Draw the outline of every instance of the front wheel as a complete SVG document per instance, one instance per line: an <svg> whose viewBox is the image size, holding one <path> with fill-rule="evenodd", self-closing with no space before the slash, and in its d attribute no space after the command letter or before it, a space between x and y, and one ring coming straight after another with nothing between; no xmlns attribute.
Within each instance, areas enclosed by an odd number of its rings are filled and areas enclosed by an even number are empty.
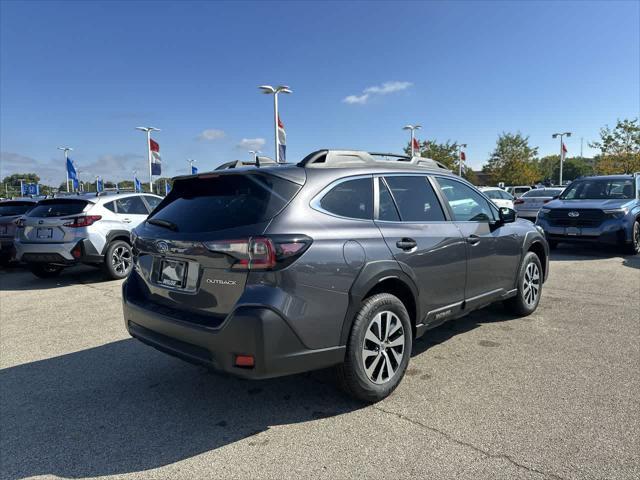
<svg viewBox="0 0 640 480"><path fill-rule="evenodd" d="M516 296L509 299L504 302L506 308L516 315L523 316L529 315L535 311L539 303L542 291L543 273L541 262L538 256L532 252L528 252L524 257L519 270L517 282L517 292Z"/></svg>
<svg viewBox="0 0 640 480"><path fill-rule="evenodd" d="M132 268L133 262L133 257L131 247L127 242L120 240L116 240L109 245L105 257L105 270L108 276L112 279L122 279L128 276Z"/></svg>
<svg viewBox="0 0 640 480"><path fill-rule="evenodd" d="M625 249L627 253L633 255L640 254L640 220L635 220L633 227L632 236L632 240L631 244L627 245Z"/></svg>
<svg viewBox="0 0 640 480"><path fill-rule="evenodd" d="M397 297L383 292L368 298L362 306L354 322L347 344L345 362L337 368L338 381L344 390L357 399L372 403L382 400L393 392L403 378L410 358L412 347L412 331L408 313L403 303Z"/></svg>
<svg viewBox="0 0 640 480"><path fill-rule="evenodd" d="M34 264L29 267L30 270L36 277L44 279L57 277L62 271L64 267L59 266L51 264Z"/></svg>

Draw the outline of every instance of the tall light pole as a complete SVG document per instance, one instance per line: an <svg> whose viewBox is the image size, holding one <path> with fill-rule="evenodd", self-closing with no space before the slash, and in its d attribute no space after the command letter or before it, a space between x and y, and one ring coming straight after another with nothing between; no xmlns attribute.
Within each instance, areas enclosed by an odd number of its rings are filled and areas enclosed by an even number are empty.
<svg viewBox="0 0 640 480"><path fill-rule="evenodd" d="M563 138L564 136L569 137L571 136L571 132L565 132L561 133L553 133L552 138L560 137L560 164L559 181L561 187L563 184L563 173L564 151L564 147Z"/></svg>
<svg viewBox="0 0 640 480"><path fill-rule="evenodd" d="M463 162L462 155L462 148L467 148L467 144L459 144L458 146L458 150L459 170L459 176L462 177L462 160Z"/></svg>
<svg viewBox="0 0 640 480"><path fill-rule="evenodd" d="M65 161L66 181L66 189L68 193L69 191L69 180L67 164L68 160L68 152L74 150L70 147L63 147L61 146L56 148L63 151L64 153Z"/></svg>
<svg viewBox="0 0 640 480"><path fill-rule="evenodd" d="M275 150L275 159L276 163L280 163L279 147L278 128L278 94L281 93L289 94L292 93L291 89L287 86L281 85L274 87L270 85L263 85L258 87L261 89L264 94L273 94L274 98L274 128Z"/></svg>
<svg viewBox="0 0 640 480"><path fill-rule="evenodd" d="M194 174L193 169L193 163L194 163L197 161L192 159L187 159L187 161L189 164L190 165L189 174Z"/></svg>
<svg viewBox="0 0 640 480"><path fill-rule="evenodd" d="M260 152L261 154L261 151L259 150L250 150L249 153L252 154L254 163L257 163L257 157Z"/></svg>
<svg viewBox="0 0 640 480"><path fill-rule="evenodd" d="M147 142L148 165L149 171L149 181L150 193L153 193L152 166L151 149L150 141L151 139L150 135L152 131L161 131L160 129L153 127L136 127L136 129L142 131L146 132Z"/></svg>
<svg viewBox="0 0 640 480"><path fill-rule="evenodd" d="M410 130L410 139L411 157L413 158L415 154L414 143L414 131L417 130L421 129L423 127L420 125L412 125L410 124L403 127L403 130Z"/></svg>

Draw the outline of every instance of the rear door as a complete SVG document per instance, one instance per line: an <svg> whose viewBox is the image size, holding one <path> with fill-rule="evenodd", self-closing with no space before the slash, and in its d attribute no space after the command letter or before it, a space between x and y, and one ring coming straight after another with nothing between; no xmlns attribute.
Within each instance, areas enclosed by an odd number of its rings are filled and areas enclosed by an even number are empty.
<svg viewBox="0 0 640 480"><path fill-rule="evenodd" d="M25 227L17 231L20 241L27 243L65 243L73 241L76 237L77 229L67 227L63 224L71 222L70 217L76 216L87 210L93 203L80 199L59 198L40 201L37 206L30 211L25 218Z"/></svg>
<svg viewBox="0 0 640 480"><path fill-rule="evenodd" d="M423 175L399 175L393 174L376 178L377 206L376 222L389 248L402 267L415 281L419 289L421 310L427 316L420 321L430 324L440 323L453 316L460 310L463 302L466 272L466 248L460 232L454 223L449 221L427 176Z"/></svg>
<svg viewBox="0 0 640 480"><path fill-rule="evenodd" d="M474 188L450 177L436 177L440 189L447 202L452 219L459 229L466 243L468 261L465 294L465 299L470 308L502 296L505 292L513 288L515 281L515 275L521 253L521 246L513 224L499 225L497 209Z"/></svg>
<svg viewBox="0 0 640 480"><path fill-rule="evenodd" d="M116 214L126 229L131 230L143 222L147 217L149 213L146 205L140 196L130 196L115 200L116 208Z"/></svg>

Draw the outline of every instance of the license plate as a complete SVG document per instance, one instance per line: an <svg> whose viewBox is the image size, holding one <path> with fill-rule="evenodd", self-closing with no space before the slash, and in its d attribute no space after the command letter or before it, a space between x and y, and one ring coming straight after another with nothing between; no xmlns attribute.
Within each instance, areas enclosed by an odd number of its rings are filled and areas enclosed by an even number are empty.
<svg viewBox="0 0 640 480"><path fill-rule="evenodd" d="M47 239L52 238L53 234L53 229L51 228L38 228L37 231L37 238L40 239Z"/></svg>
<svg viewBox="0 0 640 480"><path fill-rule="evenodd" d="M184 288L187 270L187 262L170 260L166 259L162 261L160 270L159 283L163 285L178 288Z"/></svg>
<svg viewBox="0 0 640 480"><path fill-rule="evenodd" d="M568 227L566 230L566 235L571 236L576 236L580 235L580 229L576 227Z"/></svg>

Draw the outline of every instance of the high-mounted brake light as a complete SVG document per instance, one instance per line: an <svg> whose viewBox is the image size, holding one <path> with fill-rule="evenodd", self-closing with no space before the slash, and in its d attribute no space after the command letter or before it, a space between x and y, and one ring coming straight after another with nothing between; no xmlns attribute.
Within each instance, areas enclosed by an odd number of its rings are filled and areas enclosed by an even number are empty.
<svg viewBox="0 0 640 480"><path fill-rule="evenodd" d="M102 218L100 215L89 215L83 216L73 217L70 222L63 223L63 226L74 228L86 227L91 225Z"/></svg>

